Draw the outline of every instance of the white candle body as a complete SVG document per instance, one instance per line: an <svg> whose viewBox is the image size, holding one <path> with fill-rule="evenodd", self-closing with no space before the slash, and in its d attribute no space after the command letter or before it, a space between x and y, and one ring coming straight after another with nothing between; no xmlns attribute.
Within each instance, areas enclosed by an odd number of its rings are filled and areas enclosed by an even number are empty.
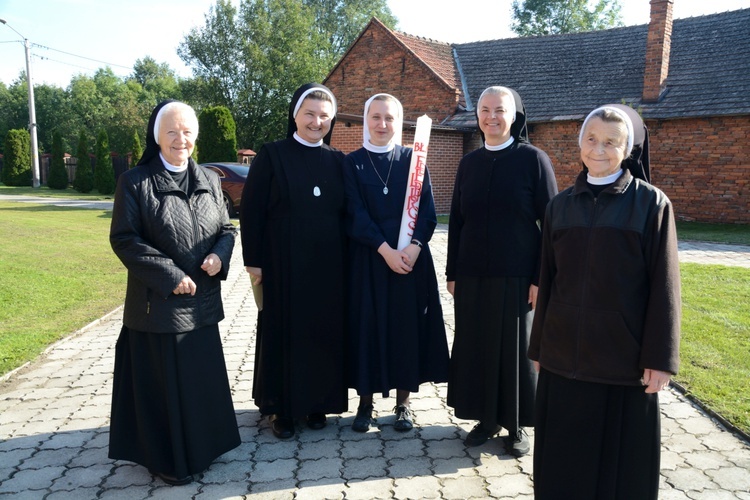
<svg viewBox="0 0 750 500"><path fill-rule="evenodd" d="M401 251L410 244L416 225L423 182L426 169L426 160L429 143L432 121L426 114L417 119L413 150L407 182L407 186L397 248Z"/></svg>

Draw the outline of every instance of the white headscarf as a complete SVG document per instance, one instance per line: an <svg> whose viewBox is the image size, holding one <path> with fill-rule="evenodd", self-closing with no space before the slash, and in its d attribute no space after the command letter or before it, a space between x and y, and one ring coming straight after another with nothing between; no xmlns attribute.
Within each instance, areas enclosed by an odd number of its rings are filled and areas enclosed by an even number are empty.
<svg viewBox="0 0 750 500"><path fill-rule="evenodd" d="M317 87L312 87L303 92L300 96L295 104L292 117L295 118L301 106L307 95L313 92L318 91L322 92L330 96L332 104L333 110L333 116L336 116L337 112L337 105L336 100L333 94L326 88L321 86Z"/></svg>
<svg viewBox="0 0 750 500"><path fill-rule="evenodd" d="M395 145L402 145L403 115L403 107L399 100L389 94L381 93L374 95L367 100L364 107L363 132L363 145L365 149L375 153L381 153L388 152L394 149ZM386 146L379 146L373 145L370 141L371 136L367 118L370 105L378 96L385 96L390 98L384 102L395 102L398 111L393 123L394 135Z"/></svg>
<svg viewBox="0 0 750 500"><path fill-rule="evenodd" d="M602 106L594 110L585 118L579 134L579 148L582 144L584 136L584 132L589 121L597 112L606 111L616 114L622 119L626 126L627 132L627 143L624 158L628 158L632 152L634 141L634 129L632 121L626 113L620 109L610 106Z"/></svg>

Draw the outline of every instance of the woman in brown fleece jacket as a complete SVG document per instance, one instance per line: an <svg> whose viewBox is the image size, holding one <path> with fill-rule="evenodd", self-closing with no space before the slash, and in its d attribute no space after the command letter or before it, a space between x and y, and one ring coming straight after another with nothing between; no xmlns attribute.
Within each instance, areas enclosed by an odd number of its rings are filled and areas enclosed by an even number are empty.
<svg viewBox="0 0 750 500"><path fill-rule="evenodd" d="M539 370L535 416L534 482L536 499L615 499L656 499L659 485L660 433L658 392L667 386L679 363L680 287L677 242L672 206L665 194L649 183L648 136L642 121L632 109L614 104L593 110L583 123L579 141L584 169L573 186L562 192L549 203L544 223L542 257L538 298L528 354Z"/></svg>

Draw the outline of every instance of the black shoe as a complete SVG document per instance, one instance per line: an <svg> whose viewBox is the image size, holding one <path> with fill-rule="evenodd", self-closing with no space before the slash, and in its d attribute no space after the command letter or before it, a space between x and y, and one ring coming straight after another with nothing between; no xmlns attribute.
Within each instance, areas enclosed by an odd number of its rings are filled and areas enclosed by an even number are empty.
<svg viewBox="0 0 750 500"><path fill-rule="evenodd" d="M317 430L323 429L327 423L326 415L323 413L312 413L307 416L307 425L310 429Z"/></svg>
<svg viewBox="0 0 750 500"><path fill-rule="evenodd" d="M405 432L411 430L413 427L413 414L410 409L410 408L404 405L399 405L394 408L394 412L396 415L396 420L394 424L394 430L401 432Z"/></svg>
<svg viewBox="0 0 750 500"><path fill-rule="evenodd" d="M526 431L521 427L515 434L505 437L504 440L507 451L512 455L516 457L521 457L528 454L530 450L530 443Z"/></svg>
<svg viewBox="0 0 750 500"><path fill-rule="evenodd" d="M177 478L173 476L164 473L152 471L153 470L149 469L149 473L161 479L165 483L174 486L179 486L188 484L193 481L193 476L189 475L183 478Z"/></svg>
<svg viewBox="0 0 750 500"><path fill-rule="evenodd" d="M374 422L372 416L373 408L373 404L361 406L357 409L357 413L352 425L352 429L357 432L361 432L363 433L368 431Z"/></svg>
<svg viewBox="0 0 750 500"><path fill-rule="evenodd" d="M272 432L279 439L287 439L293 437L295 432L294 421L290 418L286 417L282 417L278 415L272 415L270 419Z"/></svg>
<svg viewBox="0 0 750 500"><path fill-rule="evenodd" d="M475 426L468 434L464 441L464 444L469 447L475 447L483 444L502 430L501 426L496 425L488 429L482 422L478 422Z"/></svg>

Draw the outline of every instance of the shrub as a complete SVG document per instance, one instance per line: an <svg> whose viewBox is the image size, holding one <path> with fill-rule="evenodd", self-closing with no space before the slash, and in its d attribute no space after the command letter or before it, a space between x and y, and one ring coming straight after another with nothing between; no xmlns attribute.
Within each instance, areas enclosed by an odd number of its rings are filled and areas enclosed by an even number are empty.
<svg viewBox="0 0 750 500"><path fill-rule="evenodd" d="M94 184L99 193L105 195L114 193L115 187L115 181L114 172L109 145L108 135L103 128L99 133L97 140L95 151L96 162L94 174Z"/></svg>
<svg viewBox="0 0 750 500"><path fill-rule="evenodd" d="M2 171L2 182L8 186L31 186L32 181L30 143L30 136L28 131L21 129L10 129L7 134L4 145L4 163Z"/></svg>
<svg viewBox="0 0 750 500"><path fill-rule="evenodd" d="M61 134L56 130L53 135L52 154L51 163L47 183L48 187L52 189L67 189L68 185L68 176L64 161L64 155Z"/></svg>
<svg viewBox="0 0 750 500"><path fill-rule="evenodd" d="M199 152L198 156L201 163L215 161L237 161L236 140L236 125L229 109L223 106L206 107L199 115L199 134L196 145Z"/></svg>
<svg viewBox="0 0 750 500"><path fill-rule="evenodd" d="M93 174L88 149L88 144L85 131L82 130L80 134L76 152L77 162L76 172L73 183L74 189L82 193L89 193L93 188Z"/></svg>

